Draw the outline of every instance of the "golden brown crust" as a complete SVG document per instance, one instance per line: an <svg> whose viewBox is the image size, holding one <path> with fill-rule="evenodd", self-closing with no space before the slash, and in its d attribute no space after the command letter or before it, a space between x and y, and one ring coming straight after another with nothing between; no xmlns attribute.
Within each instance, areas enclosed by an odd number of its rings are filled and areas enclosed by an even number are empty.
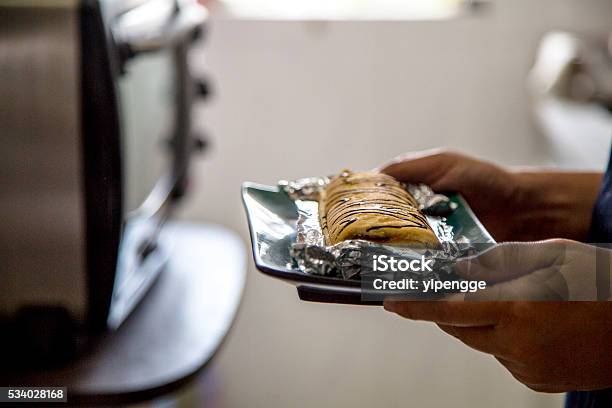
<svg viewBox="0 0 612 408"><path fill-rule="evenodd" d="M393 177L384 174L368 172L354 173L345 170L338 176L333 178L321 194L319 205L321 224L327 242L332 245L348 239L361 239L376 242L424 247L437 247L439 242L423 214L418 210L416 201Z"/></svg>

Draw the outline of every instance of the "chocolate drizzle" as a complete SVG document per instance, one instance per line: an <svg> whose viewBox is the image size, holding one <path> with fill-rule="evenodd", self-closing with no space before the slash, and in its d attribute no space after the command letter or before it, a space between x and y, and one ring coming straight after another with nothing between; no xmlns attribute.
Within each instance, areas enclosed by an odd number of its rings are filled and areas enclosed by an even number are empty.
<svg viewBox="0 0 612 408"><path fill-rule="evenodd" d="M427 230L430 234L425 233L425 241L429 241L428 236L435 238L425 216L418 210L416 200L393 178L384 174L372 173L351 173L345 170L340 176L333 179L325 190L320 203L320 216L322 228L327 238L332 243L351 238L361 238L378 241L385 241L396 237L405 241L404 237L388 231L406 229ZM353 228L346 238L342 235L348 227L362 220L360 227ZM421 234L414 242L420 242L424 239ZM367 234L376 231L373 235Z"/></svg>

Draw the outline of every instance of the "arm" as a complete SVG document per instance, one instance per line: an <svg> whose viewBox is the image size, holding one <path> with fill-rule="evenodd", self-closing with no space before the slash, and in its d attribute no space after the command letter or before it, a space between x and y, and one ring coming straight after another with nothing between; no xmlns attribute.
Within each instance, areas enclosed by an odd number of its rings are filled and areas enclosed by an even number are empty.
<svg viewBox="0 0 612 408"><path fill-rule="evenodd" d="M583 241L586 237L591 221L592 211L602 180L602 173L583 173L552 171L521 171L513 173L518 187L517 208L520 210L516 227L516 234L521 234L525 240L536 240L556 237Z"/></svg>

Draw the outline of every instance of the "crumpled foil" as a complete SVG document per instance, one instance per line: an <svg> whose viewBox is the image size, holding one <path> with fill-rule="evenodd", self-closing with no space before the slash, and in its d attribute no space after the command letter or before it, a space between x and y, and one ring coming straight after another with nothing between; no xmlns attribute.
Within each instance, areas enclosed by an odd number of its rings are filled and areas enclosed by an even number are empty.
<svg viewBox="0 0 612 408"><path fill-rule="evenodd" d="M318 200L319 193L330 181L330 177L311 177L290 181L282 180L278 182L278 185L283 188L293 200Z"/></svg>
<svg viewBox="0 0 612 408"><path fill-rule="evenodd" d="M409 184L404 186L413 196L419 205L419 209L424 213L441 244L441 249L418 249L380 244L362 240L347 240L334 245L326 245L319 219L318 208L319 193L330 181L330 177L312 177L291 181L280 181L279 185L294 201L298 210L298 218L296 228L296 242L292 244L290 251L292 257L298 268L305 273L353 279L358 276L366 276L374 273L372 261L374 255L385 255L399 259L419 259L423 256L433 260L433 272L410 272L415 279L448 279L445 275L452 275L452 265L457 258L468 253L472 246L466 237L454 235L452 226L448 225L444 217L456 209L456 204L443 195L434 193L429 187L423 184L415 185ZM407 277L406 272L402 272L402 277ZM376 272L377 276L381 276L381 272Z"/></svg>
<svg viewBox="0 0 612 408"><path fill-rule="evenodd" d="M444 195L434 193L430 187L424 184L412 185L414 184L406 184L404 185L407 190L415 199L419 205L419 209L426 215L437 216L446 216L453 212L457 208L457 204L449 200L449 198Z"/></svg>

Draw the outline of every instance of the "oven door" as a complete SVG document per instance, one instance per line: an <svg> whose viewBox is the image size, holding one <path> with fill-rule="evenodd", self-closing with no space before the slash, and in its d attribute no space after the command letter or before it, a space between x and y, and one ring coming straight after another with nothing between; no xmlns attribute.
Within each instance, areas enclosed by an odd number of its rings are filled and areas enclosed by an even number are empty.
<svg viewBox="0 0 612 408"><path fill-rule="evenodd" d="M205 10L194 1L149 0L117 17L112 26L112 34L120 54L120 76L117 82L122 129L123 197L124 228L118 260L112 303L107 324L112 328L119 325L142 297L166 262L170 243L162 240L159 233L171 210L176 191L184 185L191 143L191 108L195 86L187 65L189 48L202 30L206 15Z"/></svg>

